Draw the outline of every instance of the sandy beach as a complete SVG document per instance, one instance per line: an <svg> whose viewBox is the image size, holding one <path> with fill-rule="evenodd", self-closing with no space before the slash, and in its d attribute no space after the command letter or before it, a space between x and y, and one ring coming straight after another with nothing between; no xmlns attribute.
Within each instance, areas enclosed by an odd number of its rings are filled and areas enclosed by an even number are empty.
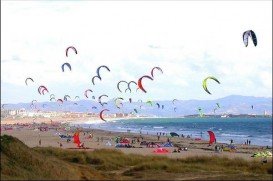
<svg viewBox="0 0 273 181"><path fill-rule="evenodd" d="M73 141L67 142L67 139L61 139L58 135L73 135L75 131L73 130L67 130L59 123L64 122L71 122L67 119L58 118L58 122L50 122L50 119L44 119L40 118L35 121L35 125L32 118L27 119L13 120L2 120L1 129L1 135L6 134L16 137L30 147L35 147L39 146L44 147L60 147L60 142L63 149L70 149L91 151L97 149L118 149L127 154L131 153L145 155L155 155L166 156L172 158L182 158L200 156L222 156L230 158L240 157L247 160L260 159L251 157L256 152L265 150L265 147L252 145L241 145L235 144L236 148L236 151L229 151L215 152L215 145L227 147L229 144L217 143L210 146L208 145L208 141L202 140L195 140L191 138L172 137L170 140L175 147L165 147L170 153L162 154L157 154L153 152L157 147L148 148L146 145L140 145L141 141L153 142L159 144L166 143L168 138L169 137L163 136L159 138L155 135L150 135L144 134L113 132L95 129L80 129L80 141L84 143L84 147L89 149L78 149L76 144ZM115 138L118 137L128 138L130 141L134 140L135 142L131 144L133 148L116 148ZM185 147L189 150L176 153L172 152L179 147ZM42 127L49 127L48 131L41 131L37 128ZM74 124L79 123L86 122L86 119L80 119ZM90 138L89 134L93 134L93 138ZM41 145L39 145L39 140L41 140ZM6 130L5 128L11 128ZM136 142L138 138L139 142Z"/></svg>

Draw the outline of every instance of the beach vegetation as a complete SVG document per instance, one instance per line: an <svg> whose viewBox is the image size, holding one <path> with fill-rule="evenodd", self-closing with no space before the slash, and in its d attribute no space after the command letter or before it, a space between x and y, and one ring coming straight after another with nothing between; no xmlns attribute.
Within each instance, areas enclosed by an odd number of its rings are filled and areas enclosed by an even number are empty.
<svg viewBox="0 0 273 181"><path fill-rule="evenodd" d="M190 157L183 159L176 159L163 156L144 156L136 154L125 154L118 150L107 149L93 150L71 150L59 148L47 147L40 147L30 148L16 138L4 134L1 138L1 180L19 179L24 180L59 180L119 180L123 179L128 180L142 179L147 180L180 180L184 179L189 180L193 179L202 180L272 180L272 160L265 163L256 160L250 161L238 158L231 159L226 157L216 157L202 156Z"/></svg>

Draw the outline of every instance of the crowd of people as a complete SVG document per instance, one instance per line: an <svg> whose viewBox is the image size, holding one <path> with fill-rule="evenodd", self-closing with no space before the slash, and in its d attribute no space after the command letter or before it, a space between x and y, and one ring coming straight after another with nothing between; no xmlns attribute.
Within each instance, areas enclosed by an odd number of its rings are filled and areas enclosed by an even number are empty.
<svg viewBox="0 0 273 181"><path fill-rule="evenodd" d="M141 145L139 146L144 146L153 148L156 147L161 147L162 141L161 136L165 136L163 137L167 139L163 141L171 144L171 138L170 134L168 137L168 133L161 132L157 132L157 141L159 141L160 142L151 141L147 141L145 144L144 138L142 135L136 136L130 139L130 140L124 147L129 148L136 147L132 145L139 144ZM89 132L82 131L81 133L84 137L84 139L94 140L94 135L93 131L89 131ZM215 142L214 151L218 153L225 151L227 149L223 144L221 145L216 144L216 139ZM100 136L102 137L95 137L96 142L103 142L107 140L111 142L114 140L112 138L107 138ZM188 147L175 147L173 151L171 152L175 153L183 151L188 151ZM127 139L125 136L120 136L122 137L117 137L114 139L115 143L117 144ZM73 136L66 133L66 135L60 135L64 137L60 137L62 138L65 137L68 143L72 141L73 140ZM232 146L234 145L234 141L232 138L230 141L230 145L228 146ZM247 139L245 143L245 145L250 145L251 141ZM38 144L40 146L42 145L42 141L39 135L39 139ZM181 138L190 138L190 135L184 136L182 133ZM59 142L58 143L59 147L63 147L63 143ZM84 147L84 143L82 142L81 141L80 147ZM227 147L229 148L233 150L234 150L233 147Z"/></svg>

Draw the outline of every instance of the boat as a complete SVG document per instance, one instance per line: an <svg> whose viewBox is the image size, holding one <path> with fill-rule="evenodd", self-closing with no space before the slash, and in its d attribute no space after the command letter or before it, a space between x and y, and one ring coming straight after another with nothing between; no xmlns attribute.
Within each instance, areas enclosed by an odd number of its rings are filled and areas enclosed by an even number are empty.
<svg viewBox="0 0 273 181"><path fill-rule="evenodd" d="M221 115L221 118L228 118L230 116L226 115Z"/></svg>

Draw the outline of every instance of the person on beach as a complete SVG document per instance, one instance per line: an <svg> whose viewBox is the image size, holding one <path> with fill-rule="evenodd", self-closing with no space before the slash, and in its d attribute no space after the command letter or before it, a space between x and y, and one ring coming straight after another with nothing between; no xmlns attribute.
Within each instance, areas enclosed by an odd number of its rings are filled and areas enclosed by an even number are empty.
<svg viewBox="0 0 273 181"><path fill-rule="evenodd" d="M156 136L158 137L158 142L160 138L160 136Z"/></svg>
<svg viewBox="0 0 273 181"><path fill-rule="evenodd" d="M230 142L230 144L233 144L233 139L231 139Z"/></svg>
<svg viewBox="0 0 273 181"><path fill-rule="evenodd" d="M215 152L218 153L220 152L220 148L217 144L215 147Z"/></svg>
<svg viewBox="0 0 273 181"><path fill-rule="evenodd" d="M41 138L39 141L39 146L41 146Z"/></svg>
<svg viewBox="0 0 273 181"><path fill-rule="evenodd" d="M180 153L180 150L178 148L177 152Z"/></svg>
<svg viewBox="0 0 273 181"><path fill-rule="evenodd" d="M251 142L249 139L249 146Z"/></svg>
<svg viewBox="0 0 273 181"><path fill-rule="evenodd" d="M182 151L182 148L180 147L178 147L178 152Z"/></svg>
<svg viewBox="0 0 273 181"><path fill-rule="evenodd" d="M81 143L79 147L82 148L84 148L84 143Z"/></svg>

